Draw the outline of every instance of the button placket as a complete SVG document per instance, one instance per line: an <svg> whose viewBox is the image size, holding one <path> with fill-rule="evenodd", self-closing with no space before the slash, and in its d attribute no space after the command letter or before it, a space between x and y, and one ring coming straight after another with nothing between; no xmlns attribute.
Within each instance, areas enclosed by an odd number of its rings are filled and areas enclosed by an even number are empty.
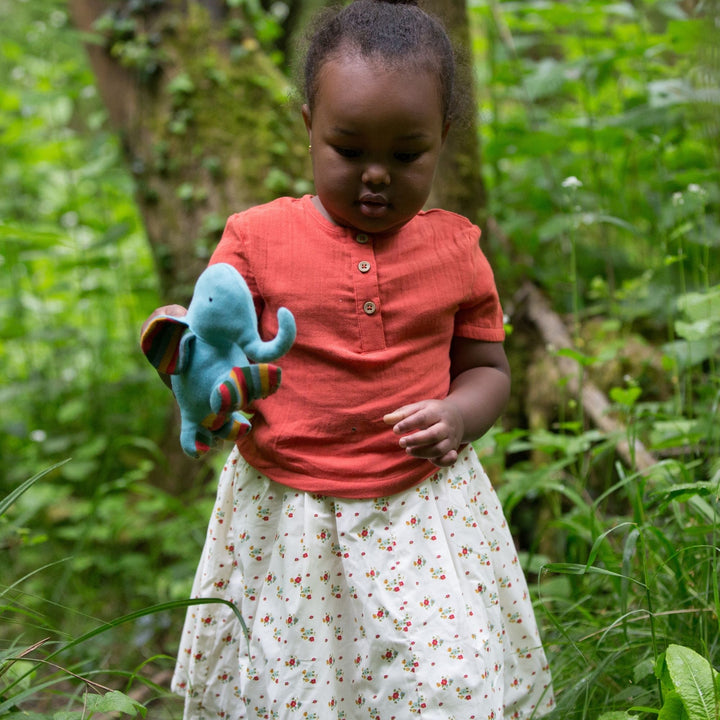
<svg viewBox="0 0 720 720"><path fill-rule="evenodd" d="M384 328L382 318L382 308L380 302L376 260L372 238L362 232L355 236L355 242L352 252L352 272L356 296L361 345L363 351L383 349L385 345Z"/></svg>

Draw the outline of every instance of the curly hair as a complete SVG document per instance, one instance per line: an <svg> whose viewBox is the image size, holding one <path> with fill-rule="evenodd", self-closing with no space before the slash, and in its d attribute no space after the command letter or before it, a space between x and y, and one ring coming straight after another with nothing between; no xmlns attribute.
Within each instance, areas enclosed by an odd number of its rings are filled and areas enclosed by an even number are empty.
<svg viewBox="0 0 720 720"><path fill-rule="evenodd" d="M451 42L441 22L423 10L412 0L356 0L346 7L331 9L319 14L317 24L311 33L305 56L302 84L306 101L312 111L317 96L319 74L324 64L342 53L357 53L391 67L409 67L434 73L438 79L443 117L447 122L454 119L463 100L458 97L456 85L456 56Z"/></svg>

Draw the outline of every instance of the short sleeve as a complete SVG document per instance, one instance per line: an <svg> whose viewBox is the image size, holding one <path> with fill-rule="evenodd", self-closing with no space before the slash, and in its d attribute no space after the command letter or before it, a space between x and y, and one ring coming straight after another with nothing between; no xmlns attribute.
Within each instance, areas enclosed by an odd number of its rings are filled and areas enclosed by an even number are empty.
<svg viewBox="0 0 720 720"><path fill-rule="evenodd" d="M462 337L489 342L502 342L505 338L503 313L492 269L479 244L477 233L470 243L469 250L471 261L469 265L469 290L466 298L460 305L455 317L454 335Z"/></svg>
<svg viewBox="0 0 720 720"><path fill-rule="evenodd" d="M227 222L220 241L210 259L209 264L226 263L238 270L245 280L252 294L257 314L261 313L264 303L258 288L258 282L252 269L249 244L246 235L243 231L244 219L244 213L237 213L230 216Z"/></svg>

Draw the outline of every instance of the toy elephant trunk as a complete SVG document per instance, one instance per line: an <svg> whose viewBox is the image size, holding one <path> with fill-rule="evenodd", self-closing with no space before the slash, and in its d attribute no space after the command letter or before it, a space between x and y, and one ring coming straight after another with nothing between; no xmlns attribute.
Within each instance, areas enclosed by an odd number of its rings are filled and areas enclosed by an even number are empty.
<svg viewBox="0 0 720 720"><path fill-rule="evenodd" d="M275 360L285 354L293 343L296 335L296 325L292 314L287 308L281 307L277 311L278 327L278 332L275 338L269 341L263 341L258 334L256 326L252 328L248 325L247 330L252 332L247 333L251 337L245 337L245 332L240 342L248 357L255 362L269 362Z"/></svg>

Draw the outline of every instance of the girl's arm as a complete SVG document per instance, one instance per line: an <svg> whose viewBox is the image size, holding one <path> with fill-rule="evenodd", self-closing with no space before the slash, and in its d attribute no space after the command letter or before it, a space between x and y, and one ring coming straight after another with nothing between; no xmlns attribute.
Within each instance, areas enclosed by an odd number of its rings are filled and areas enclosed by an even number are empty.
<svg viewBox="0 0 720 720"><path fill-rule="evenodd" d="M449 393L444 400L425 400L404 406L385 416L383 421L394 426L392 431L401 436L399 444L410 455L429 459L436 465L442 467L450 466L457 460L459 447L480 437L493 425L507 404L510 392L510 370L502 343L485 342L456 337L451 348L451 381Z"/></svg>

